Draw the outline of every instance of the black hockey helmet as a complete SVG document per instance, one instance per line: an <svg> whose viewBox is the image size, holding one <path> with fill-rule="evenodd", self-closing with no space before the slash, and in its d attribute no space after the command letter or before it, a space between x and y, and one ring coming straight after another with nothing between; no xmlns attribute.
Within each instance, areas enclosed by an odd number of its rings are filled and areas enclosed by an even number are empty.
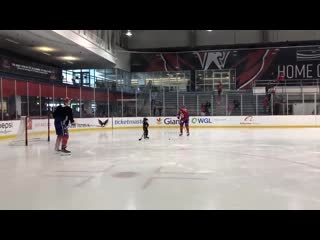
<svg viewBox="0 0 320 240"><path fill-rule="evenodd" d="M145 117L144 116L143 121L146 121L149 120Z"/></svg>

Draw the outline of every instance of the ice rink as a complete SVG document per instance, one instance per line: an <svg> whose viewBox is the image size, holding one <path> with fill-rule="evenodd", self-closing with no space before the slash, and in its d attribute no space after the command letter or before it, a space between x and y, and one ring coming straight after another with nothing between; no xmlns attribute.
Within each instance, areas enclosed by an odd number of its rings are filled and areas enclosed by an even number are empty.
<svg viewBox="0 0 320 240"><path fill-rule="evenodd" d="M191 136L178 137L178 129L149 129L150 140L138 141L143 130L111 130L71 133L68 149L73 153L69 156L62 156L54 152L55 135L51 135L52 139L50 143L44 141L28 146L9 146L9 140L0 140L0 209L320 209L320 129L269 129L249 128L219 129L208 128L206 129L191 129Z"/></svg>

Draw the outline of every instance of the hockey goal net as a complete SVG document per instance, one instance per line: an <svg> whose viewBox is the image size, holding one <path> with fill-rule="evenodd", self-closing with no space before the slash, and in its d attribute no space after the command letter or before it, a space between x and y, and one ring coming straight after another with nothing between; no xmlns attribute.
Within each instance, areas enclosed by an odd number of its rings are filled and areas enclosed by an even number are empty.
<svg viewBox="0 0 320 240"><path fill-rule="evenodd" d="M28 145L33 143L34 142L39 142L39 141L43 142L47 141L48 143L50 140L50 121L49 116L43 117L32 117L22 116L20 122L16 137L15 137L11 143L11 145L24 145L28 146Z"/></svg>

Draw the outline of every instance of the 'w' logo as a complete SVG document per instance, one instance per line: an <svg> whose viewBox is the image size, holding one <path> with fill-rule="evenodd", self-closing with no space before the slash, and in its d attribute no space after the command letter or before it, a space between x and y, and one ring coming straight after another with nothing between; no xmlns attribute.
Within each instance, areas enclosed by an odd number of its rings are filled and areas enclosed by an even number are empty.
<svg viewBox="0 0 320 240"><path fill-rule="evenodd" d="M214 52L204 52L201 57L200 52L195 53L198 57L201 64L203 70L207 70L213 62L215 64L218 69L223 69L225 66L226 61L230 53L229 51L216 51Z"/></svg>

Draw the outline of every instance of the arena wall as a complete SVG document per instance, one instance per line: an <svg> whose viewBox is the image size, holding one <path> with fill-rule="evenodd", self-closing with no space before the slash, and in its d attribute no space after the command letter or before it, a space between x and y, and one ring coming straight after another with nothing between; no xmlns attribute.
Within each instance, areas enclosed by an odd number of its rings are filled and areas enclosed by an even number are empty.
<svg viewBox="0 0 320 240"><path fill-rule="evenodd" d="M320 116L314 115L296 115L292 116L200 116L190 116L190 127L193 128L308 128L306 127L313 128L320 127ZM83 118L75 119L76 125L69 128L70 132L99 130L136 129L142 128L142 117L129 117L127 118ZM164 117L148 117L150 126L150 129L155 128L178 128L179 122L175 116L168 116ZM10 121L0 121L0 139L14 138L18 132L21 122L20 120L14 120ZM30 133L45 134L47 130L47 120L43 119L35 120L34 118L30 124L31 129L29 131ZM53 126L54 120L50 119L50 131L54 136L54 130ZM102 121L106 125L101 125Z"/></svg>

